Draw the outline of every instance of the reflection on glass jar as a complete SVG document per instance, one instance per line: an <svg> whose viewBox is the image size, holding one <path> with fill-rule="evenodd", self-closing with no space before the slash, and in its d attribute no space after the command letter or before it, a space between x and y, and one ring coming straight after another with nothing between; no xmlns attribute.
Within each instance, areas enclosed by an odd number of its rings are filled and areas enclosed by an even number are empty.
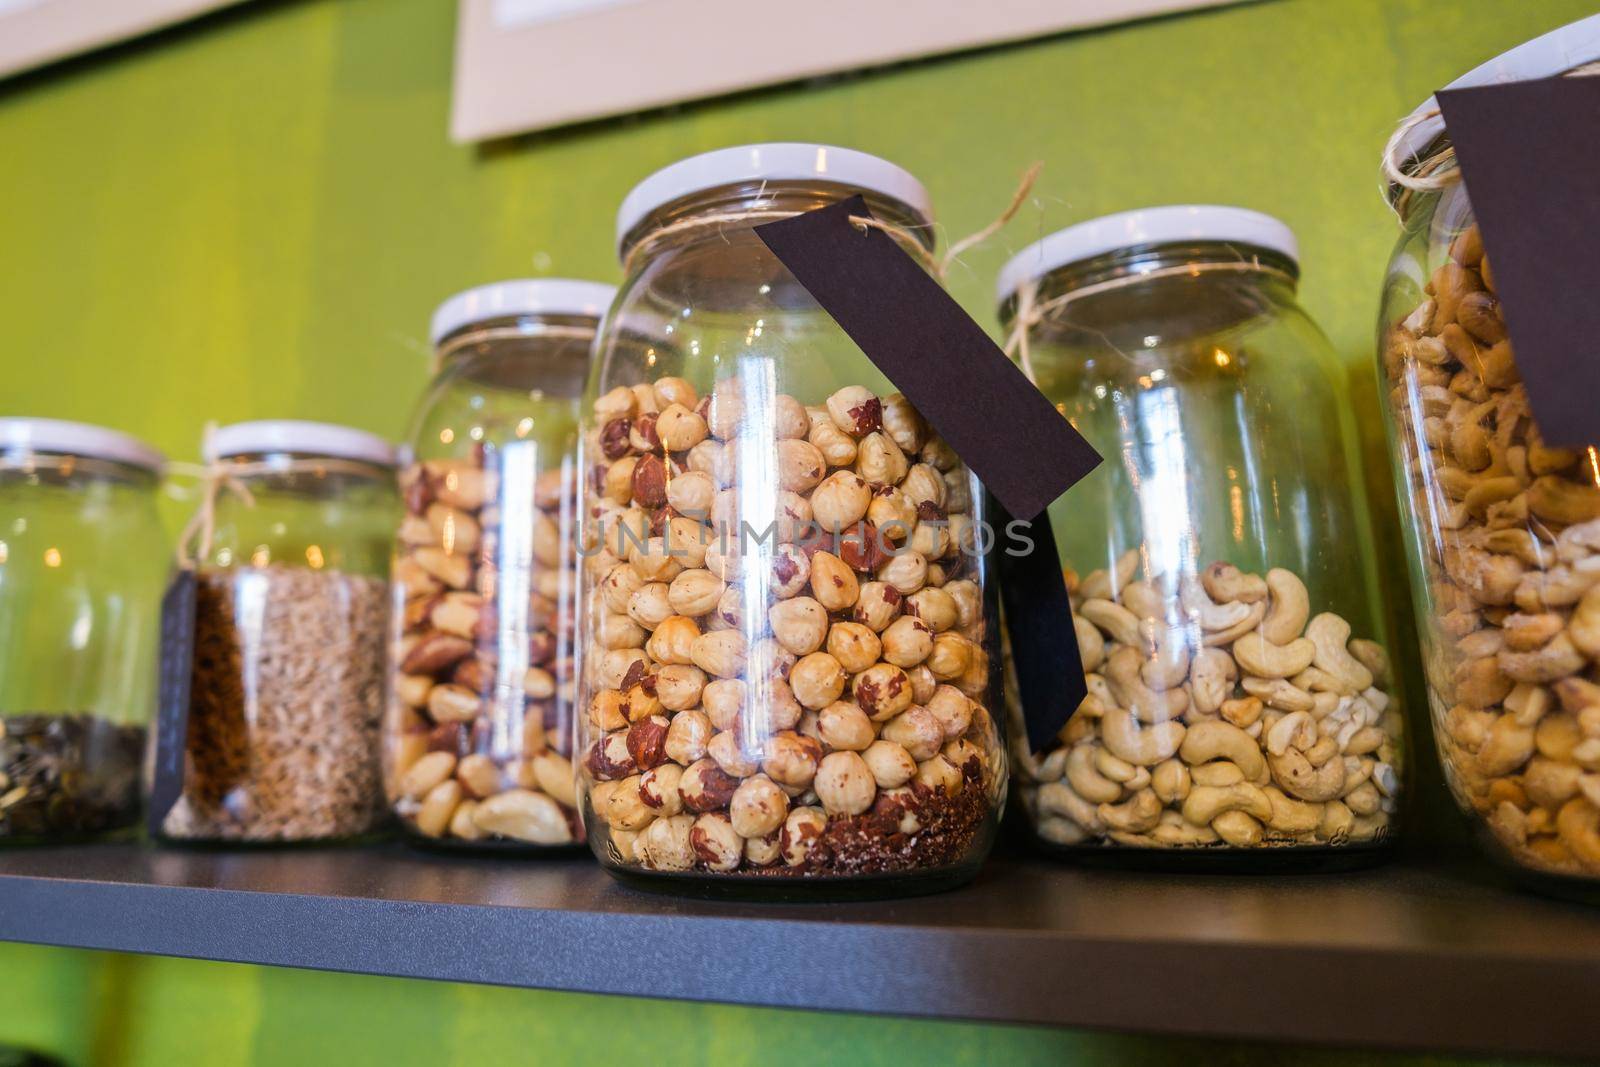
<svg viewBox="0 0 1600 1067"><path fill-rule="evenodd" d="M394 669L385 738L387 781L391 801L413 839L468 848L537 849L572 845L582 840L572 763L575 460L577 412L595 330L615 291L609 286L580 281L546 279L495 283L455 295L437 310L432 331L439 368L413 419L409 461L402 473L405 509L396 544Z"/></svg>
<svg viewBox="0 0 1600 1067"><path fill-rule="evenodd" d="M1327 342L1295 302L1298 269L1294 237L1280 222L1240 208L1162 207L1103 218L1053 234L1014 257L999 279L1002 314L1037 385L1107 460L1052 509L1052 522L1068 568L1090 695L1045 752L1014 751L1025 807L1041 840L1078 855L1174 855L1173 864L1281 855L1291 864L1346 862L1388 840L1397 814L1403 751L1401 717L1381 635L1381 608L1342 372Z"/></svg>
<svg viewBox="0 0 1600 1067"><path fill-rule="evenodd" d="M595 852L609 869L693 888L807 883L801 898L821 891L885 893L934 889L970 878L990 846L1006 778L998 722L994 608L987 564L972 549L972 529L985 516L982 489L964 465L762 243L752 226L863 194L878 219L926 236L931 216L925 191L909 174L869 155L816 145L760 145L709 153L658 172L630 193L619 214L619 245L628 276L597 345L584 416L585 511L581 776Z"/></svg>
<svg viewBox="0 0 1600 1067"><path fill-rule="evenodd" d="M131 827L137 822L146 728L153 710L158 619L166 552L154 502L162 456L135 438L104 428L44 419L0 418L0 841L65 839Z"/></svg>
<svg viewBox="0 0 1600 1067"><path fill-rule="evenodd" d="M1389 191L1405 227L1390 262L1380 326L1381 369L1432 719L1447 781L1460 807L1471 816L1492 855L1550 888L1579 892L1600 875L1600 689L1592 683L1600 648L1600 585L1600 466L1594 446L1556 447L1542 437L1509 340L1488 252L1455 163L1450 137L1429 103L1418 110L1394 157L1401 174ZM1537 39L1473 71L1450 87L1545 77L1600 58L1599 15ZM1410 188L1425 177L1432 187Z"/></svg>
<svg viewBox="0 0 1600 1067"><path fill-rule="evenodd" d="M393 447L377 437L350 428L294 421L239 423L216 430L206 447L214 475L206 484L185 552L192 551L197 583L187 749L182 794L162 822L162 834L171 840L287 842L348 838L373 830L384 816L378 753L388 611L388 548L395 506Z"/></svg>

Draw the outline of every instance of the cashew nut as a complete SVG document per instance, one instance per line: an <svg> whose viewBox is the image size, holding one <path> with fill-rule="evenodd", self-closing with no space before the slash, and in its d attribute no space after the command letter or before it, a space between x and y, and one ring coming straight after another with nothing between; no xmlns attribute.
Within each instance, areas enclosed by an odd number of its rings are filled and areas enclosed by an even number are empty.
<svg viewBox="0 0 1600 1067"><path fill-rule="evenodd" d="M1298 674L1310 667L1318 651L1313 642L1305 638L1298 638L1287 644L1274 644L1258 630L1237 639L1232 646L1234 658L1245 672L1260 678L1287 678Z"/></svg>
<svg viewBox="0 0 1600 1067"><path fill-rule="evenodd" d="M1118 757L1138 766L1152 766L1172 757L1179 749L1187 729L1181 721L1173 720L1141 727L1131 711L1119 707L1107 711L1100 721L1102 739L1108 750Z"/></svg>
<svg viewBox="0 0 1600 1067"><path fill-rule="evenodd" d="M1109 634L1114 641L1125 646L1137 646L1140 640L1138 617L1125 608L1109 600L1091 599L1085 601L1078 609L1078 614Z"/></svg>
<svg viewBox="0 0 1600 1067"><path fill-rule="evenodd" d="M1122 793L1122 788L1119 783L1103 776L1093 765L1094 748L1087 744L1074 747L1069 754L1066 767L1066 779L1074 791L1088 802L1101 803L1118 800Z"/></svg>
<svg viewBox="0 0 1600 1067"><path fill-rule="evenodd" d="M1181 802L1188 794L1191 788L1191 776L1187 767L1180 760L1170 759L1156 765L1151 776L1151 786L1158 798L1168 805ZM1596 776L1599 782L1600 776Z"/></svg>
<svg viewBox="0 0 1600 1067"><path fill-rule="evenodd" d="M1239 810L1230 810L1220 815L1210 824L1224 842L1237 847L1254 847L1262 842L1264 835L1261 823L1252 815Z"/></svg>
<svg viewBox="0 0 1600 1067"><path fill-rule="evenodd" d="M1086 673L1094 671L1104 662L1104 640L1098 627L1076 613L1073 620L1083 669Z"/></svg>
<svg viewBox="0 0 1600 1067"><path fill-rule="evenodd" d="M1248 782L1242 782L1225 787L1194 786L1185 800L1182 809L1183 818L1197 825L1212 824L1216 817L1225 811L1240 810L1263 820L1271 817L1271 803L1262 789Z"/></svg>
<svg viewBox="0 0 1600 1067"><path fill-rule="evenodd" d="M1357 693L1373 684L1372 672L1360 663L1347 649L1351 631L1350 624L1340 616L1325 612L1312 619L1307 625L1305 634L1315 647L1314 663L1321 670L1345 683L1348 692Z"/></svg>
<svg viewBox="0 0 1600 1067"><path fill-rule="evenodd" d="M1271 805L1271 814L1268 820L1268 826L1275 831L1288 834L1303 834L1316 830L1324 816L1324 805L1296 800L1289 797L1277 788L1269 786L1263 789Z"/></svg>
<svg viewBox="0 0 1600 1067"><path fill-rule="evenodd" d="M1270 707L1286 711L1310 711L1317 706L1312 695L1282 679L1263 679L1247 677L1241 681L1242 687L1251 695Z"/></svg>
<svg viewBox="0 0 1600 1067"><path fill-rule="evenodd" d="M1204 589L1214 601L1237 601L1252 603L1265 599L1268 594L1268 584L1258 575L1244 573L1232 564L1218 561L1211 564L1201 573L1201 582Z"/></svg>
<svg viewBox="0 0 1600 1067"><path fill-rule="evenodd" d="M1219 648L1202 647L1193 656L1189 669L1191 699L1195 709L1204 714L1213 714L1218 712L1231 695L1233 684L1238 675L1238 666L1233 658Z"/></svg>
<svg viewBox="0 0 1600 1067"><path fill-rule="evenodd" d="M1105 666L1104 674L1118 705L1131 710L1142 722L1157 723L1180 716L1187 706L1188 696L1178 689L1159 692L1145 685L1142 674L1143 658L1136 647L1124 645L1111 654Z"/></svg>
<svg viewBox="0 0 1600 1067"><path fill-rule="evenodd" d="M1309 596L1304 584L1296 574L1283 568L1275 568L1267 572L1265 583L1271 594L1271 607L1261 623L1261 632L1267 640L1281 646L1301 636L1309 616Z"/></svg>
<svg viewBox="0 0 1600 1067"><path fill-rule="evenodd" d="M1146 618L1140 622L1140 633L1143 645L1153 650L1151 656L1142 663L1141 673L1146 684L1154 690L1169 690L1182 684L1189 671L1190 658L1185 636L1181 629L1170 627L1156 619Z"/></svg>
<svg viewBox="0 0 1600 1067"><path fill-rule="evenodd" d="M1228 630L1245 620L1251 613L1250 605L1239 601L1219 605L1210 598L1200 580L1191 574L1180 580L1180 601L1184 610L1190 617L1198 620L1203 630L1211 632Z"/></svg>
<svg viewBox="0 0 1600 1067"><path fill-rule="evenodd" d="M1237 766L1246 778L1253 779L1260 773L1264 761L1258 743L1240 728L1222 720L1210 720L1194 724L1188 729L1180 749L1180 757L1191 766L1207 763L1218 758L1226 759Z"/></svg>
<svg viewBox="0 0 1600 1067"><path fill-rule="evenodd" d="M1346 776L1346 767L1343 760L1331 760L1319 767L1313 766L1303 752L1292 748L1281 754L1269 755L1268 762L1273 780L1288 793L1300 799L1310 801L1327 801L1339 796L1344 787Z"/></svg>
<svg viewBox="0 0 1600 1067"><path fill-rule="evenodd" d="M1152 790L1146 788L1136 793L1126 801L1117 805L1102 803L1097 809L1097 814L1104 824L1114 830L1129 833L1142 833L1154 829L1158 823L1163 805Z"/></svg>

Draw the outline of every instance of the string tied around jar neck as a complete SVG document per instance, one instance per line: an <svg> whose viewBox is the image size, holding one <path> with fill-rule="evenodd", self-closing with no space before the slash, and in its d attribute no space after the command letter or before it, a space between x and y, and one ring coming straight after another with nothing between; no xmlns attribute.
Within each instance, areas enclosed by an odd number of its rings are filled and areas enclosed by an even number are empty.
<svg viewBox="0 0 1600 1067"><path fill-rule="evenodd" d="M863 234L869 229L875 229L889 237L939 281L945 282L950 268L962 254L983 243L1005 226L1027 200L1043 168L1043 161L1036 161L1027 168L1005 209L987 225L951 244L942 255L935 255L924 242L920 233L929 225L904 226L868 216L852 215L848 217L852 225ZM623 273L631 275L638 259L650 248L668 236L733 224L751 224L791 218L802 212L767 208L751 208L746 210L693 215L662 226L641 237L625 255L622 265ZM765 195L765 182L754 199L759 203Z"/></svg>
<svg viewBox="0 0 1600 1067"><path fill-rule="evenodd" d="M1179 264L1126 275L1073 289L1043 302L1038 301L1040 278L1031 279L1019 288L1013 325L1003 347L1007 355L1015 359L1029 380L1037 387L1038 380L1032 364L1029 343L1030 332L1052 315L1076 301L1134 285L1170 277L1192 277L1208 273L1256 273L1272 276L1292 285L1297 280L1291 273L1263 262L1253 255L1238 260Z"/></svg>
<svg viewBox="0 0 1600 1067"><path fill-rule="evenodd" d="M1448 145L1426 158L1419 158L1403 154L1403 147L1412 132L1419 127L1441 118L1443 112L1437 106L1409 115L1399 123L1387 142L1382 154L1381 167L1385 191L1390 185L1400 187L1400 195L1387 198L1397 218L1403 220L1410 197L1415 193L1438 192L1460 183L1462 179L1454 148ZM1561 77L1579 77L1600 76L1600 61L1582 65L1564 73Z"/></svg>
<svg viewBox="0 0 1600 1067"><path fill-rule="evenodd" d="M213 440L218 427L216 422L206 422L203 432L202 456L207 458L205 463L169 462L165 469L169 475L191 478L199 483L200 493L196 510L185 525L177 541L176 562L180 569L191 572L210 556L215 535L217 503L225 492L247 507L253 508L257 501L244 480L259 475L306 473L345 473L370 476L374 465L332 457L308 457L240 462L215 455Z"/></svg>

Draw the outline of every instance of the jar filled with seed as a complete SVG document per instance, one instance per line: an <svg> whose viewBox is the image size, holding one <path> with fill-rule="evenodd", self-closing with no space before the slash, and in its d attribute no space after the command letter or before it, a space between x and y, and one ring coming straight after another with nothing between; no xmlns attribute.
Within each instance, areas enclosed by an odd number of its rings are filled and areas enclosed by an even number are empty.
<svg viewBox="0 0 1600 1067"><path fill-rule="evenodd" d="M394 449L373 434L341 426L295 421L260 421L223 426L209 435L197 507L180 549L196 577L192 659L182 791L159 825L162 836L177 841L284 843L353 838L375 830L385 819L379 754L389 610L389 550L396 508Z"/></svg>
<svg viewBox="0 0 1600 1067"><path fill-rule="evenodd" d="M159 608L167 560L155 499L163 457L149 446L125 434L100 427L48 419L0 418L0 842L66 840L131 828L139 821L141 765L155 695Z"/></svg>
<svg viewBox="0 0 1600 1067"><path fill-rule="evenodd" d="M395 599L398 609L385 749L389 797L408 832L416 840L462 847L535 850L571 846L582 841L572 762L575 456L578 409L594 333L614 294L612 287L588 281L544 279L500 282L457 294L439 307L431 324L438 370L412 420L409 461L402 471L404 510L396 544Z"/></svg>
<svg viewBox="0 0 1600 1067"><path fill-rule="evenodd" d="M1493 265L1455 158L1449 131L1431 100L1409 118L1386 159L1391 203L1404 225L1387 274L1380 328L1380 364L1432 721L1447 783L1493 857L1539 887L1595 898L1600 882L1600 689L1595 683L1600 644L1600 471L1594 443L1546 440L1530 402L1506 326ZM1450 89L1600 71L1600 15L1522 45L1462 77ZM1573 287L1560 299L1589 302L1595 295ZM1538 174L1528 174L1529 196L1538 196Z"/></svg>
<svg viewBox="0 0 1600 1067"><path fill-rule="evenodd" d="M1006 782L997 718L997 653L989 570L974 548L973 528L984 519L983 494L970 471L762 242L754 226L863 195L870 211L924 257L931 251L931 212L925 189L901 168L857 151L783 143L721 150L680 162L646 179L627 196L618 215L619 253L628 277L597 347L583 414L584 511L580 773L593 850L610 871L696 891L885 894L933 890L970 878L989 848Z"/></svg>
<svg viewBox="0 0 1600 1067"><path fill-rule="evenodd" d="M1271 862L1340 865L1375 854L1394 834L1403 762L1401 717L1381 634L1382 607L1342 371L1325 338L1296 303L1297 247L1291 231L1275 219L1237 208L1172 206L1108 216L1058 232L1019 253L1002 271L996 296L1025 371L1108 461L1080 484L1052 520L1069 575L1089 695L1045 751L1014 750L1021 798L1041 842L1071 854L1195 865Z"/></svg>

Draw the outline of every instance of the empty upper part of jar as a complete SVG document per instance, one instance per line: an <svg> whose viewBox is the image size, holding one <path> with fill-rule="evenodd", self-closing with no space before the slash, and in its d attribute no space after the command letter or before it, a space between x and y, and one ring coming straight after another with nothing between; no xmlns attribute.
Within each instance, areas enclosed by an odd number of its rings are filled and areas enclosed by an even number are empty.
<svg viewBox="0 0 1600 1067"><path fill-rule="evenodd" d="M1045 752L1015 751L1022 796L1042 840L1076 848L1321 854L1386 839L1397 810L1403 731L1382 641L1383 612L1342 369L1326 340L1295 303L1296 245L1283 223L1240 208L1182 206L1113 215L1054 234L1018 255L1002 274L999 297L1025 371L1107 460L1052 511L1052 523L1072 580L1077 629L1091 694Z"/></svg>
<svg viewBox="0 0 1600 1067"><path fill-rule="evenodd" d="M125 434L95 426L46 419L0 418L0 840L61 838L132 826L138 817L139 781L145 730L154 703L159 603L169 557L154 503L162 457L156 450Z"/></svg>

